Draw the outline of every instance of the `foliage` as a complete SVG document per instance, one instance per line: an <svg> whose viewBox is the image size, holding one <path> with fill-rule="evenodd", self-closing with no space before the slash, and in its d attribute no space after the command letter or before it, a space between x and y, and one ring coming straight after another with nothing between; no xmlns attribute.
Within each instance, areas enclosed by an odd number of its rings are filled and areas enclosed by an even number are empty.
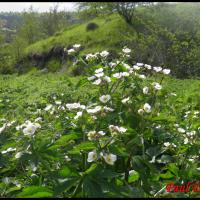
<svg viewBox="0 0 200 200"><path fill-rule="evenodd" d="M0 155L0 197L7 197L113 197L167 197L171 194L175 197L192 197L196 195L193 191L186 193L168 193L163 189L169 181L180 184L199 178L199 113L200 108L198 95L197 101L189 99L192 93L188 93L188 99L184 100L181 91L171 86L172 82L169 69L158 67L136 62L130 66L130 55L133 50L126 47L119 54L118 59L110 59L108 50L93 54L87 54L83 59L78 53L82 47L77 44L67 51L74 59L74 65L81 61L87 67L86 76L75 78L68 78L62 74L57 74L57 81L54 74L42 74L36 71L19 77L7 76L2 76L1 96ZM198 79L194 84L197 91L199 87Z"/></svg>

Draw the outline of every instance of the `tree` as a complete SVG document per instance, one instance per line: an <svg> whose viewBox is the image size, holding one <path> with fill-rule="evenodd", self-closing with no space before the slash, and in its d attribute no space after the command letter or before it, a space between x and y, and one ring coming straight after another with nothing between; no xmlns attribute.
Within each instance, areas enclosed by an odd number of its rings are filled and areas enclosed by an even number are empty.
<svg viewBox="0 0 200 200"><path fill-rule="evenodd" d="M123 17L125 21L129 24L131 24L135 13L135 9L139 6L145 6L153 4L154 3L148 2L112 2L104 3L106 2L101 3L97 2L80 2L79 4L78 2L79 8L79 13L80 11L88 13L88 15L92 15L96 16L100 14L110 14L114 12L115 13L117 12L119 15Z"/></svg>
<svg viewBox="0 0 200 200"><path fill-rule="evenodd" d="M51 36L56 33L54 32L60 31L60 30L68 25L68 21L69 15L68 13L63 11L61 12L58 11L59 5L60 4L54 4L54 6L49 9L49 12L45 13L41 16L41 27L43 31L43 33L47 36Z"/></svg>
<svg viewBox="0 0 200 200"><path fill-rule="evenodd" d="M33 11L33 7L31 5L28 12L24 12L22 16L23 20L23 23L17 35L21 37L26 41L27 41L28 45L29 45L35 42L39 39L41 38L41 33L39 24L38 15L37 13Z"/></svg>

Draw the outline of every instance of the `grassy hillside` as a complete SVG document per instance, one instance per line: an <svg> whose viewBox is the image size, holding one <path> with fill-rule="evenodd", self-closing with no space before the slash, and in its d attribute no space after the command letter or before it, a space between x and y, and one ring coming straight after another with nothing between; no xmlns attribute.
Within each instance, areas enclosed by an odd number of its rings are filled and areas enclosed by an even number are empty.
<svg viewBox="0 0 200 200"><path fill-rule="evenodd" d="M57 34L56 35L45 40L42 40L30 46L26 50L26 54L35 53L41 53L48 52L52 47L57 46L61 46L63 47L71 45L75 43L79 43L84 45L84 49L83 53L87 53L92 52L99 51L103 50L107 48L111 49L114 48L119 47L120 43L122 45L126 43L128 38L129 34L134 34L134 30L130 27L128 27L126 23L117 15L113 15L108 17L103 17L97 18L91 21L95 23L100 27L93 31L86 31L86 27L89 22L80 25L76 25L69 28L65 31Z"/></svg>

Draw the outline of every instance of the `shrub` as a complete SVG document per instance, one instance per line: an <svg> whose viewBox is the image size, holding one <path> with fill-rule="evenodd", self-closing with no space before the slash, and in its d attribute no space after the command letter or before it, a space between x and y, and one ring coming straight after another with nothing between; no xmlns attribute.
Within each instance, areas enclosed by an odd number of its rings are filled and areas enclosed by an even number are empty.
<svg viewBox="0 0 200 200"><path fill-rule="evenodd" d="M100 27L95 23L93 22L90 23L88 23L86 27L86 31L93 31L97 29L98 28Z"/></svg>

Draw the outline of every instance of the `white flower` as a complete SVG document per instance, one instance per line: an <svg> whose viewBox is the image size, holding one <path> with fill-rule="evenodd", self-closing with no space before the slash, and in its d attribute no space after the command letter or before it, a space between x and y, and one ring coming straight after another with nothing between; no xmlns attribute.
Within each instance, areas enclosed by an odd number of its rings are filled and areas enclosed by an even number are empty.
<svg viewBox="0 0 200 200"><path fill-rule="evenodd" d="M129 73L127 72L121 72L113 74L113 77L120 79L120 78L129 76Z"/></svg>
<svg viewBox="0 0 200 200"><path fill-rule="evenodd" d="M99 85L101 83L101 79L97 79L97 80L92 83L92 84L97 85Z"/></svg>
<svg viewBox="0 0 200 200"><path fill-rule="evenodd" d="M101 106L96 106L95 108L91 109L87 109L87 112L91 114L94 114L99 112L100 110L101 112Z"/></svg>
<svg viewBox="0 0 200 200"><path fill-rule="evenodd" d="M133 69L136 70L140 70L140 67L137 65L133 65Z"/></svg>
<svg viewBox="0 0 200 200"><path fill-rule="evenodd" d="M177 96L177 94L175 93L170 93L171 96Z"/></svg>
<svg viewBox="0 0 200 200"><path fill-rule="evenodd" d="M147 78L146 77L146 76L142 74L137 76L140 78L143 79Z"/></svg>
<svg viewBox="0 0 200 200"><path fill-rule="evenodd" d="M92 60L97 58L97 56L93 54L87 54L86 56L86 60Z"/></svg>
<svg viewBox="0 0 200 200"><path fill-rule="evenodd" d="M129 54L131 51L131 49L127 48L123 48L122 50L125 54Z"/></svg>
<svg viewBox="0 0 200 200"><path fill-rule="evenodd" d="M143 63L136 63L136 65L140 67L144 65Z"/></svg>
<svg viewBox="0 0 200 200"><path fill-rule="evenodd" d="M188 144L189 141L188 138L185 138L184 140L184 144Z"/></svg>
<svg viewBox="0 0 200 200"><path fill-rule="evenodd" d="M37 126L33 125L35 124L30 124L28 125L27 126L27 127L23 129L24 136L25 135L33 135L37 129Z"/></svg>
<svg viewBox="0 0 200 200"><path fill-rule="evenodd" d="M107 57L109 54L110 53L106 51L102 51L100 54L101 57Z"/></svg>
<svg viewBox="0 0 200 200"><path fill-rule="evenodd" d="M111 68L116 67L117 63L111 62L110 61L109 65Z"/></svg>
<svg viewBox="0 0 200 200"><path fill-rule="evenodd" d="M79 44L74 44L73 47L74 49L78 49L82 46Z"/></svg>
<svg viewBox="0 0 200 200"><path fill-rule="evenodd" d="M6 126L6 122L0 129L0 133L1 133L5 130Z"/></svg>
<svg viewBox="0 0 200 200"><path fill-rule="evenodd" d="M117 156L113 154L109 153L111 154L105 154L103 157L106 163L110 165L114 165L114 163L117 159Z"/></svg>
<svg viewBox="0 0 200 200"><path fill-rule="evenodd" d="M170 144L169 142L165 142L164 145L165 146L167 147L171 145Z"/></svg>
<svg viewBox="0 0 200 200"><path fill-rule="evenodd" d="M96 131L89 131L88 135L87 133L88 139L89 140L91 141L96 139L95 135L96 137Z"/></svg>
<svg viewBox="0 0 200 200"><path fill-rule="evenodd" d="M48 104L45 108L45 109L43 110L48 111L54 106L52 104Z"/></svg>
<svg viewBox="0 0 200 200"><path fill-rule="evenodd" d="M9 147L8 149L1 152L3 154L10 152L16 151L16 148Z"/></svg>
<svg viewBox="0 0 200 200"><path fill-rule="evenodd" d="M95 72L95 73L99 73L103 72L103 68L98 68L100 69L96 69Z"/></svg>
<svg viewBox="0 0 200 200"><path fill-rule="evenodd" d="M107 112L113 112L115 110L109 107L105 106L104 106L103 109Z"/></svg>
<svg viewBox="0 0 200 200"><path fill-rule="evenodd" d="M69 110L76 109L80 109L78 108L85 109L85 105L81 105L80 103L69 103L71 104L66 104L66 108L68 108Z"/></svg>
<svg viewBox="0 0 200 200"><path fill-rule="evenodd" d="M64 155L66 156L64 157L66 161L71 161L71 160L68 155Z"/></svg>
<svg viewBox="0 0 200 200"><path fill-rule="evenodd" d="M99 100L103 103L107 103L111 98L111 96L109 95L104 95L100 97Z"/></svg>
<svg viewBox="0 0 200 200"><path fill-rule="evenodd" d="M192 131L190 132L186 132L186 135L189 136L194 136L196 133L196 131Z"/></svg>
<svg viewBox="0 0 200 200"><path fill-rule="evenodd" d="M106 134L105 132L101 131L99 131L98 134L102 136Z"/></svg>
<svg viewBox="0 0 200 200"><path fill-rule="evenodd" d="M76 117L75 115L74 119L77 119L82 116L82 111L78 112L77 111Z"/></svg>
<svg viewBox="0 0 200 200"><path fill-rule="evenodd" d="M139 109L138 112L138 114L142 115L144 112L144 110L143 109Z"/></svg>
<svg viewBox="0 0 200 200"><path fill-rule="evenodd" d="M167 74L166 75L170 74L170 71L172 70L168 69L164 69L162 70L163 74Z"/></svg>
<svg viewBox="0 0 200 200"><path fill-rule="evenodd" d="M62 102L60 101L55 101L55 104L60 105L61 105Z"/></svg>
<svg viewBox="0 0 200 200"><path fill-rule="evenodd" d="M122 76L124 77L128 77L129 75L129 73L127 72L122 72Z"/></svg>
<svg viewBox="0 0 200 200"><path fill-rule="evenodd" d="M121 101L124 105L125 104L129 101L130 98L128 97L124 99Z"/></svg>
<svg viewBox="0 0 200 200"><path fill-rule="evenodd" d="M93 76L86 78L90 81L94 80L95 78L96 80L96 76Z"/></svg>
<svg viewBox="0 0 200 200"><path fill-rule="evenodd" d="M109 82L107 83L111 82L111 78L107 76L104 76L103 79L107 82Z"/></svg>
<svg viewBox="0 0 200 200"><path fill-rule="evenodd" d="M162 87L159 83L155 82L152 83L152 84L155 90L161 90L162 88Z"/></svg>
<svg viewBox="0 0 200 200"><path fill-rule="evenodd" d="M152 112L151 111L151 106L147 103L145 103L143 107L144 111L148 113Z"/></svg>
<svg viewBox="0 0 200 200"><path fill-rule="evenodd" d="M114 136L118 134L119 133L124 133L128 130L126 128L122 127L115 126L113 125L109 125L109 128L111 132L111 135Z"/></svg>
<svg viewBox="0 0 200 200"><path fill-rule="evenodd" d="M185 130L182 128L178 128L178 130L177 128L178 132L183 133L185 133Z"/></svg>
<svg viewBox="0 0 200 200"><path fill-rule="evenodd" d="M144 87L143 89L143 93L146 94L148 94L149 90L149 88L148 87Z"/></svg>
<svg viewBox="0 0 200 200"><path fill-rule="evenodd" d="M96 150L92 150L94 151L88 153L88 157L87 160L88 162L92 162L97 160L97 154Z"/></svg>
<svg viewBox="0 0 200 200"><path fill-rule="evenodd" d="M123 64L126 69L130 69L131 67L127 64L125 63Z"/></svg>
<svg viewBox="0 0 200 200"><path fill-rule="evenodd" d="M68 50L67 51L69 55L70 55L76 52L75 51L74 49L70 49Z"/></svg>
<svg viewBox="0 0 200 200"><path fill-rule="evenodd" d="M153 67L153 70L157 72L158 72L162 71L162 67Z"/></svg>
<svg viewBox="0 0 200 200"><path fill-rule="evenodd" d="M23 154L23 152L18 152L15 156L16 159L19 159Z"/></svg>
<svg viewBox="0 0 200 200"><path fill-rule="evenodd" d="M35 122L42 121L42 117L39 117L35 119Z"/></svg>
<svg viewBox="0 0 200 200"><path fill-rule="evenodd" d="M117 78L121 78L122 76L122 74L120 73L117 73L113 74L113 77Z"/></svg>
<svg viewBox="0 0 200 200"><path fill-rule="evenodd" d="M103 76L104 76L104 72L99 72L101 73L96 73L95 76L99 78Z"/></svg>
<svg viewBox="0 0 200 200"><path fill-rule="evenodd" d="M144 67L150 70L151 69L152 69L151 65L145 64Z"/></svg>

